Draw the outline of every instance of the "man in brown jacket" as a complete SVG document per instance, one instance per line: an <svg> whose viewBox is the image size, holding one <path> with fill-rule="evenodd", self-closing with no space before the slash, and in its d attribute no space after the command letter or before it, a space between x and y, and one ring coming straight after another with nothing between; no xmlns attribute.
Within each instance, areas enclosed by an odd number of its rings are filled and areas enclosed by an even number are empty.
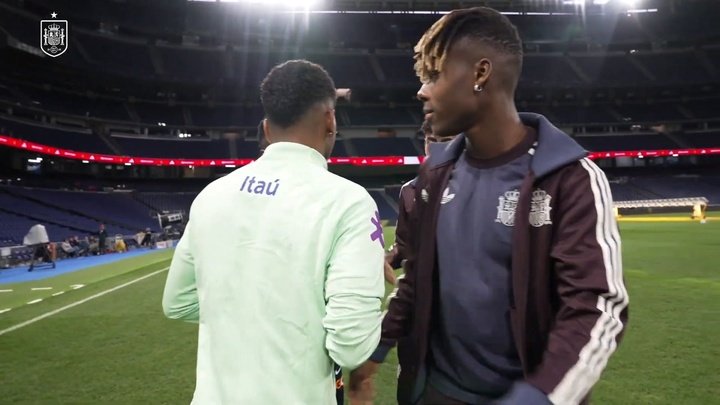
<svg viewBox="0 0 720 405"><path fill-rule="evenodd" d="M619 342L627 321L628 296L623 282L619 232L613 215L611 192L603 172L586 157L586 151L541 115L518 113L513 100L522 65L522 44L516 29L505 16L485 7L453 11L436 22L416 45L416 70L423 84L418 94L435 135L462 134L423 164L416 186L415 213L411 218L405 272L383 322L383 342L371 359L380 362L392 341L399 340L398 401L402 404L575 404L588 402L589 394ZM371 390L370 376L377 366L370 361L351 383L351 390Z"/></svg>

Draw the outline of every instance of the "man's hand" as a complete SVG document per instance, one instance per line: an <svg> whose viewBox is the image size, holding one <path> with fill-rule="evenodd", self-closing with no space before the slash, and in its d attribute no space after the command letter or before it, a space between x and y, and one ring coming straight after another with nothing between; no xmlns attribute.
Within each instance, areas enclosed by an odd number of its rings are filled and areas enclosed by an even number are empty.
<svg viewBox="0 0 720 405"><path fill-rule="evenodd" d="M393 247L389 250L385 252L385 261L389 263L390 262L393 260L395 253L395 245L393 245Z"/></svg>
<svg viewBox="0 0 720 405"><path fill-rule="evenodd" d="M396 277L393 269L391 265L386 261L384 265L384 273L385 281L394 286L396 283Z"/></svg>
<svg viewBox="0 0 720 405"><path fill-rule="evenodd" d="M377 371L380 364L369 360L353 371L352 371L350 375L349 390L348 394L352 405L372 405L375 395L375 391L373 378Z"/></svg>

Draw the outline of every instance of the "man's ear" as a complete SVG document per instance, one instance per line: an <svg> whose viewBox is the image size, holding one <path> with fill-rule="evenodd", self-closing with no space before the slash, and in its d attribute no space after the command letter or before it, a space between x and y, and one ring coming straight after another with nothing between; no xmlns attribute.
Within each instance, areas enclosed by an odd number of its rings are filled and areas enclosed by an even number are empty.
<svg viewBox="0 0 720 405"><path fill-rule="evenodd" d="M325 123L326 135L331 134L335 134L337 131L337 125L334 106L330 106L325 113Z"/></svg>
<svg viewBox="0 0 720 405"><path fill-rule="evenodd" d="M268 144L272 143L271 138L268 121L267 119L263 119L262 121L262 125L264 136Z"/></svg>
<svg viewBox="0 0 720 405"><path fill-rule="evenodd" d="M491 61L487 58L483 58L474 64L474 74L475 78L474 83L479 88L484 88L492 73L493 69L493 65Z"/></svg>

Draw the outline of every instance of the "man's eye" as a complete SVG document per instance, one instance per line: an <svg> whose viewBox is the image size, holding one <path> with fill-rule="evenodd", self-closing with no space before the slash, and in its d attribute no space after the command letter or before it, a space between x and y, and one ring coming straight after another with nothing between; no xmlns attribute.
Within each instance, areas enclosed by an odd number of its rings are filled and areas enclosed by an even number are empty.
<svg viewBox="0 0 720 405"><path fill-rule="evenodd" d="M429 80L432 82L436 81L439 77L440 72L436 70L432 70L434 71L430 71L428 75Z"/></svg>

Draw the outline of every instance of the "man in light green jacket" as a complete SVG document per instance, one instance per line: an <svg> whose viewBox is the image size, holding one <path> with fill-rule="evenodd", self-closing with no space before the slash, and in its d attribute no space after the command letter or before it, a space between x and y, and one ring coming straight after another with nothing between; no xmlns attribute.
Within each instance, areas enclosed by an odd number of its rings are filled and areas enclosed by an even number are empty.
<svg viewBox="0 0 720 405"><path fill-rule="evenodd" d="M169 272L163 298L163 309L167 317L199 323L197 380L192 404L298 404L319 405L336 403L333 361L350 370L366 361L379 342L383 287L383 235L376 204L364 188L327 171L327 161L335 141L335 86L324 68L306 61L289 61L272 69L261 85L261 97L266 116L264 130L271 144L260 159L208 185L193 202L187 227L176 249Z"/></svg>

